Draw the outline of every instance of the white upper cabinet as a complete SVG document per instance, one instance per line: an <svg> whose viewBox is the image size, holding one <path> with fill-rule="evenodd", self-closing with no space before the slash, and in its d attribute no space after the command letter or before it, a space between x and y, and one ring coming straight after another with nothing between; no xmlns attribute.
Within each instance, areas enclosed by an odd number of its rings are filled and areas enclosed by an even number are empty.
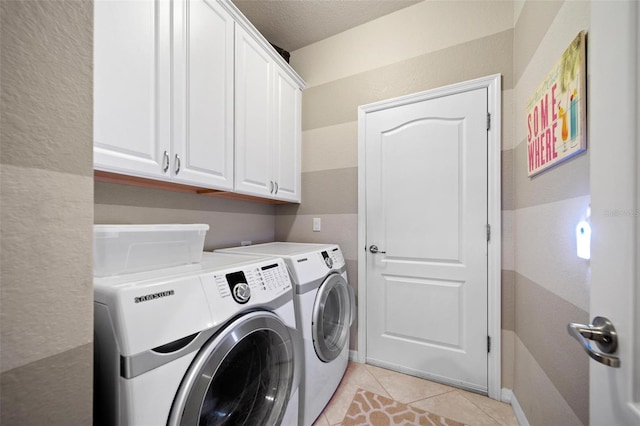
<svg viewBox="0 0 640 426"><path fill-rule="evenodd" d="M273 108L272 72L273 66L271 56L245 31L239 27L236 30L236 80L235 91L236 113L236 140L235 144L236 154L236 165L235 188L236 192L267 197L273 193L274 187L272 172L272 131L273 125L271 116Z"/></svg>
<svg viewBox="0 0 640 426"><path fill-rule="evenodd" d="M274 109L276 116L274 124L274 157L273 161L274 173L274 179L277 184L275 197L282 200L300 202L301 187L301 88L281 69L276 67L275 78L275 99L276 105Z"/></svg>
<svg viewBox="0 0 640 426"><path fill-rule="evenodd" d="M129 176L134 176L203 188L209 188L287 201L300 202L300 98L304 83L271 47L229 0L97 0L94 5L94 169Z"/></svg>
<svg viewBox="0 0 640 426"><path fill-rule="evenodd" d="M236 30L236 135L235 192L286 201L300 202L301 131L300 129L301 86L293 80L256 40L253 36L238 26Z"/></svg>
<svg viewBox="0 0 640 426"><path fill-rule="evenodd" d="M233 137L234 20L215 0L174 1L174 124L172 158L172 176L176 182L229 190L233 189Z"/></svg>
<svg viewBox="0 0 640 426"><path fill-rule="evenodd" d="M100 0L95 2L94 81L94 169L218 189L233 190L233 82L234 20L215 0L146 0L124 1Z"/></svg>
<svg viewBox="0 0 640 426"><path fill-rule="evenodd" d="M171 115L170 94L171 83L170 78L170 3L166 1L113 1L102 0L94 2L94 165L96 169L120 173L133 173L139 176L156 178L164 176L168 167L170 144L170 119Z"/></svg>

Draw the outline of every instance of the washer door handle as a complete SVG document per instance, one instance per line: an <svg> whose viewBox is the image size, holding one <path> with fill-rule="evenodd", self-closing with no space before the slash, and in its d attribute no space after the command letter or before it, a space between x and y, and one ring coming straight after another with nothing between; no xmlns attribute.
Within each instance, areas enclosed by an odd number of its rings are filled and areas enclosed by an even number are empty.
<svg viewBox="0 0 640 426"><path fill-rule="evenodd" d="M347 286L349 294L350 304L350 314L349 327L351 327L354 321L356 314L356 306L355 293L351 285L347 282Z"/></svg>

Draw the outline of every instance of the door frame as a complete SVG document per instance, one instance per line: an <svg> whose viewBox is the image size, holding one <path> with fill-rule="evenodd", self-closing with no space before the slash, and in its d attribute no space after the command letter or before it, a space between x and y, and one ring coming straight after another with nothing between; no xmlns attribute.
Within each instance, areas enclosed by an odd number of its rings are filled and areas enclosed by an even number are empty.
<svg viewBox="0 0 640 426"><path fill-rule="evenodd" d="M359 249L358 264L358 346L354 359L361 363L366 363L366 303L367 293L366 284L367 280L366 255L367 240L366 229L366 159L365 116L369 113L413 103L484 88L487 89L487 110L491 117L488 133L487 181L488 189L487 219L491 229L491 237L488 243L488 281L487 332L491 339L491 350L488 356L488 396L501 401L501 238L501 74L495 74L489 76L360 106L358 110L358 245Z"/></svg>

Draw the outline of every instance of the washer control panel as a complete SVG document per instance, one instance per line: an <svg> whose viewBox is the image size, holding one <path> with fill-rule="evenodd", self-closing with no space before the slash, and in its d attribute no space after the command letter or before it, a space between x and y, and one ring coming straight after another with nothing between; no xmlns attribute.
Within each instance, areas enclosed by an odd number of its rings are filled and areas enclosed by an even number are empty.
<svg viewBox="0 0 640 426"><path fill-rule="evenodd" d="M291 289L291 281L285 265L280 259L276 259L249 266L239 270L228 271L204 276L202 281L208 295L214 286L218 297L225 300L232 300L238 304L245 304L249 302L264 303Z"/></svg>
<svg viewBox="0 0 640 426"><path fill-rule="evenodd" d="M332 268L334 263L332 258L329 255L327 251L322 251L321 254L323 258L325 265L330 269Z"/></svg>
<svg viewBox="0 0 640 426"><path fill-rule="evenodd" d="M251 296L251 290L246 277L244 271L237 271L235 272L229 273L225 276L227 284L231 292L233 299L238 303L243 304L248 302Z"/></svg>
<svg viewBox="0 0 640 426"><path fill-rule="evenodd" d="M324 263L329 269L336 268L336 269L340 268L344 265L345 261L341 251L339 247L336 247L331 249L321 251L320 254L322 258Z"/></svg>

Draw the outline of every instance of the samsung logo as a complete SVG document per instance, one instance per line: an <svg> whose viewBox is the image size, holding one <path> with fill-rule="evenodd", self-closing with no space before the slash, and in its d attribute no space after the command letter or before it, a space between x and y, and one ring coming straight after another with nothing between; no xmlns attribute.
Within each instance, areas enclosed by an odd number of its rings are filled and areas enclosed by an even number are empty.
<svg viewBox="0 0 640 426"><path fill-rule="evenodd" d="M169 291L157 292L159 293L150 294L134 298L135 303L139 303L153 300L157 299L174 295L174 290L167 290Z"/></svg>

